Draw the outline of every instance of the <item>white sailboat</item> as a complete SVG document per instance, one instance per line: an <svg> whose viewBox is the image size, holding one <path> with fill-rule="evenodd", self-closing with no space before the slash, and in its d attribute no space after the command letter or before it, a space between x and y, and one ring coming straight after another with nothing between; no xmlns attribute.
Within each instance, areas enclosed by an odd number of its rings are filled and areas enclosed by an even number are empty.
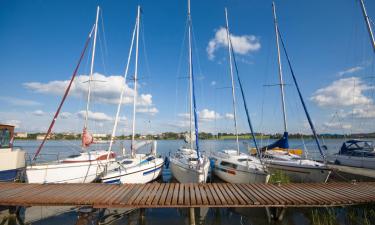
<svg viewBox="0 0 375 225"><path fill-rule="evenodd" d="M13 147L14 135L14 126L10 125L0 124L0 182L8 182L18 180L21 178L21 174L23 174L25 167L25 151L17 147Z"/></svg>
<svg viewBox="0 0 375 225"><path fill-rule="evenodd" d="M190 0L188 0L188 28L189 60L189 78L190 100L190 130L189 147L183 147L177 150L170 158L170 164L172 175L181 183L205 183L207 179L209 167L210 163L208 157L204 155L200 152L199 146L198 129L198 122L196 104L194 91L194 77L192 65L192 41L191 34L192 24L190 10ZM195 131L194 133L192 127L193 123L193 116L194 120ZM193 142L195 139L195 149ZM192 136L195 135L195 138Z"/></svg>
<svg viewBox="0 0 375 225"><path fill-rule="evenodd" d="M288 151L289 147L285 103L284 85L280 52L279 39L280 36L279 31L276 14L275 4L273 2L273 11L275 30L277 51L278 55L278 69L279 77L283 118L284 130L283 137L272 144L262 148L264 151L264 160L271 173L280 170L284 172L289 177L292 182L325 182L328 180L331 170L327 167L325 163L321 163L313 160L303 159L299 156L291 153ZM305 107L302 97L296 84L299 95L309 122L312 129L319 149L321 150L320 145L318 140L310 118Z"/></svg>
<svg viewBox="0 0 375 225"><path fill-rule="evenodd" d="M132 134L131 153L130 155L126 155L114 162L109 164L105 173L100 180L104 183L146 183L156 179L161 175L162 168L165 160L156 154L156 141L135 142L135 125L137 89L138 63L138 50L139 32L141 9L138 5L136 24L134 29L124 77L124 83L122 87L119 104L117 110L116 117L110 141L109 151L111 151L116 131L125 88L125 84L127 77L134 41L135 34L136 36L135 61L134 89L133 104L133 115ZM151 150L149 154L144 154L136 153L137 150L144 145L151 145Z"/></svg>
<svg viewBox="0 0 375 225"><path fill-rule="evenodd" d="M98 24L98 20L100 9L98 5L97 10L95 24L88 37L85 46L75 70L68 86L46 134L42 142L34 156L31 164L26 169L27 181L30 183L89 183L95 180L104 170L108 161L113 161L115 157L115 153L104 150L88 150L87 147L93 142L93 138L87 131L89 107L91 92L91 83L93 74ZM42 163L37 163L35 162L45 142L50 134L64 102L68 94L77 72L92 35L94 36L91 59L90 74L88 84L88 91L86 111L84 127L82 137L82 145L83 151L77 155L73 155L65 159Z"/></svg>
<svg viewBox="0 0 375 225"><path fill-rule="evenodd" d="M361 140L351 139L353 140L348 140L344 142L338 152L330 157L329 160L333 163L340 165L350 166L355 167L359 167L371 169L375 169L375 150L373 142L368 140ZM365 0L360 0L360 3L367 30L369 35L369 39L371 43L372 48L375 54L375 40L371 24L372 21L370 17L368 16L364 1Z"/></svg>
<svg viewBox="0 0 375 225"><path fill-rule="evenodd" d="M259 159L253 156L244 153L240 153L238 136L237 123L236 98L234 81L232 59L232 50L227 12L227 10L225 7L226 26L228 45L229 64L230 68L231 88L232 92L233 114L234 125L236 138L236 150L228 149L215 152L212 152L211 157L215 163L214 168L214 172L216 176L223 180L227 182L234 183L268 183L269 176L264 167Z"/></svg>

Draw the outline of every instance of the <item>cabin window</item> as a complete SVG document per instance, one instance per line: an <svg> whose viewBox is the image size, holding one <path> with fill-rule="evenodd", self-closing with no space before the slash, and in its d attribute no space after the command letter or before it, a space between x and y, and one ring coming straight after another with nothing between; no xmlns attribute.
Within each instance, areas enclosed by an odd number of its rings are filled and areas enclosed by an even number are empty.
<svg viewBox="0 0 375 225"><path fill-rule="evenodd" d="M237 165L235 164L224 161L223 160L220 164L220 165L233 168L236 169L237 167Z"/></svg>
<svg viewBox="0 0 375 225"><path fill-rule="evenodd" d="M145 160L150 161L151 161L155 159L155 157L151 156L153 157L149 157Z"/></svg>
<svg viewBox="0 0 375 225"><path fill-rule="evenodd" d="M244 158L242 159L238 159L238 162L244 162L249 161L249 162L253 160Z"/></svg>
<svg viewBox="0 0 375 225"><path fill-rule="evenodd" d="M131 164L134 162L130 160L125 160L127 161L123 161L122 164L127 165Z"/></svg>
<svg viewBox="0 0 375 225"><path fill-rule="evenodd" d="M10 139L10 133L9 129L5 128L0 131L0 147L7 148L5 147L9 147Z"/></svg>
<svg viewBox="0 0 375 225"><path fill-rule="evenodd" d="M197 158L189 158L188 160L191 162L193 162L197 161Z"/></svg>

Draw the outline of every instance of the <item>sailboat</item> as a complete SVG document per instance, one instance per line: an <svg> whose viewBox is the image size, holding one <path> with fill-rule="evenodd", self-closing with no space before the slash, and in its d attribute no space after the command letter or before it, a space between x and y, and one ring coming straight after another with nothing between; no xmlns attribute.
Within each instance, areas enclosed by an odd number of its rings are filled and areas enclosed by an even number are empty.
<svg viewBox="0 0 375 225"><path fill-rule="evenodd" d="M19 148L13 148L14 132L14 126L4 124L0 124L0 182L6 182L18 180L21 178L21 174L23 174L25 167L25 151Z"/></svg>
<svg viewBox="0 0 375 225"><path fill-rule="evenodd" d="M109 150L111 152L114 140L124 93L125 89L125 84L127 77L135 36L136 34L135 63L134 88L133 103L133 117L132 130L131 151L131 155L124 155L115 162L109 164L104 175L100 178L103 183L146 183L156 179L161 175L163 164L164 166L164 159L156 154L157 141L146 141L135 143L135 130L137 87L138 65L138 48L139 32L141 9L138 5L136 23L133 34L124 77L124 83L121 90L120 99L117 110L116 117L110 141ZM151 145L151 150L149 154L144 154L136 153L137 150L146 145Z"/></svg>
<svg viewBox="0 0 375 225"><path fill-rule="evenodd" d="M280 52L279 38L281 37L277 21L275 3L272 4L276 39L276 43L278 56L278 71L279 77L283 118L284 129L284 133L281 139L277 140L276 142L262 148L264 159L270 171L273 172L281 170L289 177L291 182L325 182L328 180L331 170L327 167L325 163L321 163L313 160L304 159L299 156L288 151L289 147L285 103L284 85ZM319 150L324 160L324 156L312 122L299 89L299 87L297 83L283 42L282 42L284 51L288 60L288 64L290 68L293 78L296 87L307 118Z"/></svg>
<svg viewBox="0 0 375 225"><path fill-rule="evenodd" d="M227 13L227 9L225 7L226 27L228 44L229 64L230 68L231 88L232 92L233 114L234 125L236 138L236 150L228 149L215 152L212 152L211 157L214 163L214 172L216 176L223 180L227 182L234 183L267 183L269 178L269 174L265 170L265 168L261 162L258 158L245 153L241 153L239 149L239 143L237 125L236 97L235 90L233 71L232 58L232 48L230 38L229 26Z"/></svg>
<svg viewBox="0 0 375 225"><path fill-rule="evenodd" d="M181 183L205 183L207 179L210 162L207 156L203 155L200 151L199 140L198 123L196 102L195 97L194 80L194 76L192 64L192 39L191 34L192 24L190 10L190 0L188 0L188 12L187 14L188 26L189 70L189 79L190 101L190 133L189 137L187 141L189 146L182 147L175 152L170 158L170 164L172 175ZM195 131L193 131L192 126L194 117L194 121ZM195 139L195 149L193 143Z"/></svg>
<svg viewBox="0 0 375 225"><path fill-rule="evenodd" d="M359 140L351 139L353 140L348 140L344 142L338 152L330 157L330 161L336 164L341 165L367 168L371 169L375 169L375 149L372 141L368 140ZM364 17L369 36L369 39L371 43L372 48L375 54L375 40L371 24L372 21L368 15L365 5L364 0L360 0L361 7L363 16Z"/></svg>
<svg viewBox="0 0 375 225"><path fill-rule="evenodd" d="M100 11L99 5L97 8L95 24L90 32L85 44L85 45L71 79L66 89L62 99L45 136L34 156L31 164L27 166L26 170L27 180L30 183L90 183L97 179L100 174L104 171L108 162L113 161L115 157L115 153L104 150L91 150L87 149L92 142L93 144L93 138L88 131L88 118L91 90L91 84L93 73L95 55L96 39L98 27L98 19ZM69 92L80 65L92 36L93 36L93 43L91 59L90 74L88 84L88 90L85 120L82 136L82 151L77 155L73 155L67 158L50 162L38 163L36 161L45 143L52 131L52 129L59 115L61 109Z"/></svg>

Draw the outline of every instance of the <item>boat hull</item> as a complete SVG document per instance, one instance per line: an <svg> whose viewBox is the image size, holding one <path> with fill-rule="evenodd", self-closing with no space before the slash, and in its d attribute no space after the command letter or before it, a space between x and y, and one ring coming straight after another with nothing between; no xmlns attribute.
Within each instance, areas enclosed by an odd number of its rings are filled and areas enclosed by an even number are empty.
<svg viewBox="0 0 375 225"><path fill-rule="evenodd" d="M24 151L20 149L15 149L7 148L5 149L1 149L0 152L0 182L13 181L19 178L25 168L25 151Z"/></svg>
<svg viewBox="0 0 375 225"><path fill-rule="evenodd" d="M370 158L360 157L341 155L335 155L334 162L335 164L347 166L364 168L373 169L375 169L375 158Z"/></svg>
<svg viewBox="0 0 375 225"><path fill-rule="evenodd" d="M257 173L249 171L236 170L236 169L231 168L219 167L215 166L214 171L215 175L218 177L222 180L229 183L268 183L269 178L269 174L265 173L261 173L261 172Z"/></svg>
<svg viewBox="0 0 375 225"><path fill-rule="evenodd" d="M324 168L312 167L303 167L297 166L285 165L274 163L267 164L270 173L274 173L278 171L280 171L284 172L286 176L288 176L291 182L301 183L302 182L315 182L317 183L326 182L330 176L331 170L325 167Z"/></svg>
<svg viewBox="0 0 375 225"><path fill-rule="evenodd" d="M57 162L53 163L43 164L28 166L26 170L27 179L28 183L88 183L92 182L104 171L106 160L101 161L91 161L87 162L67 163L61 163Z"/></svg>
<svg viewBox="0 0 375 225"><path fill-rule="evenodd" d="M162 168L164 164L164 160L160 158L156 158L156 162L154 163L145 164L133 167L126 170L118 171L108 172L106 176L101 179L102 183L112 184L116 184L123 183L121 184L138 183L147 183L152 181L156 179L161 176L162 170Z"/></svg>
<svg viewBox="0 0 375 225"><path fill-rule="evenodd" d="M203 169L197 170L193 168L189 168L189 165L182 165L182 164L171 161L170 164L170 168L173 176L178 182L183 183L204 183L207 181L209 166L209 162L208 159L202 168Z"/></svg>

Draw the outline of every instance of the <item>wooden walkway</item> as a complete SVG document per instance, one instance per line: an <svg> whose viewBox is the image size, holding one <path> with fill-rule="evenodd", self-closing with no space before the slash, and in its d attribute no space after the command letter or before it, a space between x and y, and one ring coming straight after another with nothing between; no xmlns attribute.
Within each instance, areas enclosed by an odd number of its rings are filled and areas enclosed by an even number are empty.
<svg viewBox="0 0 375 225"><path fill-rule="evenodd" d="M375 203L375 181L365 183L337 183L315 184L285 184L281 185L259 184L232 184L222 183L200 184L159 183L143 184L114 185L102 184L32 184L10 183L0 183L0 205L37 206L59 206L63 205L86 206L91 206L95 208L120 208L124 207L149 208L194 207L320 207Z"/></svg>

